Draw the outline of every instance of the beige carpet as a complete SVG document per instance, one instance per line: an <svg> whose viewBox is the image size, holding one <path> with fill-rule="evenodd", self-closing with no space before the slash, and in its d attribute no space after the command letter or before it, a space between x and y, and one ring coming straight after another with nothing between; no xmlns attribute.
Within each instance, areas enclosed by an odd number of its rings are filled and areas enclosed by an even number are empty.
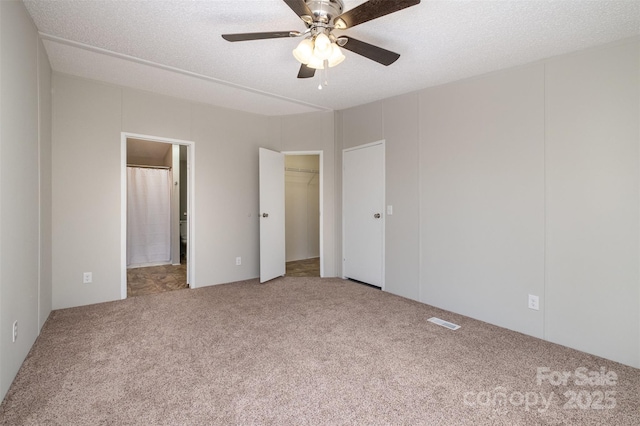
<svg viewBox="0 0 640 426"><path fill-rule="evenodd" d="M192 290L184 290L53 312L0 407L0 424L117 425L157 425L258 424L288 425L353 424L459 425L463 424L524 425L640 425L640 370L629 367L397 297L369 287L338 279L282 278L262 285L249 281ZM455 332L426 321L434 315L463 326ZM581 372L601 377L591 385L580 385ZM571 374L563 385L562 371ZM540 367L540 382L535 379Z"/></svg>

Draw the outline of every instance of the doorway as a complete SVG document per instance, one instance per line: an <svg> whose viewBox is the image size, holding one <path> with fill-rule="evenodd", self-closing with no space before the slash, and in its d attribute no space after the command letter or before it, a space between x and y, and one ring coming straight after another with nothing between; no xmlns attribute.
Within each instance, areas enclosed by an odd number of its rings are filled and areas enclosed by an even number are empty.
<svg viewBox="0 0 640 426"><path fill-rule="evenodd" d="M193 228L193 169L194 147L192 142L134 134L122 133L122 171L121 179L122 203L121 216L122 236L121 253L122 271L121 298L157 293L184 288L193 287Z"/></svg>
<svg viewBox="0 0 640 426"><path fill-rule="evenodd" d="M301 154L295 155L285 154L285 223L286 275L300 277L320 277L320 156L316 154Z"/></svg>
<svg viewBox="0 0 640 426"><path fill-rule="evenodd" d="M259 148L259 196L260 218L260 283L286 275L286 253L285 188L285 156L317 156L317 169L309 169L305 167L296 167L304 171L306 182L314 185L317 180L318 190L317 205L318 217L317 221L319 230L317 236L312 237L318 241L319 271L319 276L324 277L323 222L323 151L304 151L278 152L263 148ZM306 224L302 233L307 242L308 229ZM303 242L303 246L309 247L314 245ZM300 170L289 170L294 173L300 173ZM307 251L303 257L310 256ZM309 208L306 201L305 209ZM316 252L313 248L312 255Z"/></svg>

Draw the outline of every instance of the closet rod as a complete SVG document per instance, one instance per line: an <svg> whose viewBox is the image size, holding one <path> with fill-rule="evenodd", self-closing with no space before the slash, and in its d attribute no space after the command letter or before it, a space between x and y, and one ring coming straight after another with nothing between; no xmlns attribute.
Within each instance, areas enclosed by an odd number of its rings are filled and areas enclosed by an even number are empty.
<svg viewBox="0 0 640 426"><path fill-rule="evenodd" d="M308 173L318 174L319 172L319 170L306 169L294 168L289 167L285 168L285 171L295 172Z"/></svg>
<svg viewBox="0 0 640 426"><path fill-rule="evenodd" d="M147 168L158 169L171 169L171 167L169 166L157 166L145 165L127 164L127 167Z"/></svg>

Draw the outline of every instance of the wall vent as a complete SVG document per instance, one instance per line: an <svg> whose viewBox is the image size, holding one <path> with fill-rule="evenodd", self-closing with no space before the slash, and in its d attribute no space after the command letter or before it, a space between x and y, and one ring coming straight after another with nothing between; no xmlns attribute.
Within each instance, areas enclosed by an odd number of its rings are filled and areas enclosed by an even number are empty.
<svg viewBox="0 0 640 426"><path fill-rule="evenodd" d="M428 319L428 321L433 323L447 328L452 330L456 330L460 328L461 326L452 323L435 317L433 317Z"/></svg>

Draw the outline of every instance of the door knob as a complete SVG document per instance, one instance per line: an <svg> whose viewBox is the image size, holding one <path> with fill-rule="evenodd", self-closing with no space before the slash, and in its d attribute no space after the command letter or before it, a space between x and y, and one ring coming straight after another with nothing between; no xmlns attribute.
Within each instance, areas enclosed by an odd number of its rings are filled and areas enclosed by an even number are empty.
<svg viewBox="0 0 640 426"><path fill-rule="evenodd" d="M267 218L268 217L268 213L263 213L262 216L263 218Z"/></svg>
<svg viewBox="0 0 640 426"><path fill-rule="evenodd" d="M376 213L375 215L374 213L374 218L378 219L382 216L381 215L380 213Z"/></svg>

